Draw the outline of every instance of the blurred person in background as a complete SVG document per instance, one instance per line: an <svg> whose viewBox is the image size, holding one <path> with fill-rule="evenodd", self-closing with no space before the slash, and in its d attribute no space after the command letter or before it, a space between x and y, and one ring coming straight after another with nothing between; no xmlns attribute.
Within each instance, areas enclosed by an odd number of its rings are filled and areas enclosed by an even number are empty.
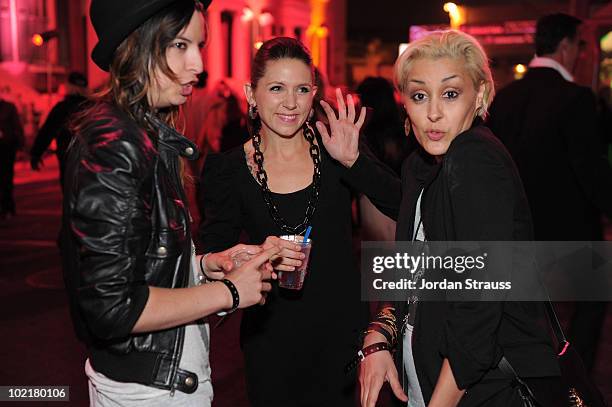
<svg viewBox="0 0 612 407"><path fill-rule="evenodd" d="M603 241L602 214L612 217L612 171L608 162L599 131L595 97L591 89L574 83L572 76L584 44L581 38L581 19L565 14L559 13L542 17L537 23L535 39L536 55L529 65L529 69L523 78L501 89L492 103L488 125L508 149L516 163L525 187L534 224L535 239L542 241ZM576 302L567 337L580 353L587 368L592 370L608 304L600 302Z"/></svg>
<svg viewBox="0 0 612 407"><path fill-rule="evenodd" d="M233 92L225 98L225 111L219 144L217 151L225 152L243 144L250 138L246 123L246 116L240 107L240 102L237 96Z"/></svg>
<svg viewBox="0 0 612 407"><path fill-rule="evenodd" d="M14 104L4 99L0 96L0 220L8 219L16 214L16 208L13 191L14 187L14 169L17 151L23 149L25 142L24 131L18 111Z"/></svg>
<svg viewBox="0 0 612 407"><path fill-rule="evenodd" d="M362 106L368 107L368 114L362 130L363 135L368 146L377 158L394 170L396 174L400 175L402 162L416 147L413 139L409 139L405 132L404 121L406 116L401 111L395 97L395 92L393 86L387 79L380 77L368 77L358 85L356 91Z"/></svg>
<svg viewBox="0 0 612 407"><path fill-rule="evenodd" d="M56 153L59 165L59 179L63 188L64 183L65 161L66 151L73 135L70 125L71 120L77 112L87 108L87 89L88 83L86 77L82 74L78 72L71 72L67 78L66 87L66 94L63 99L52 108L37 135L30 151L30 165L33 170L39 171L41 166L44 165L42 157L54 139L56 142Z"/></svg>
<svg viewBox="0 0 612 407"><path fill-rule="evenodd" d="M399 177L403 161L415 147L413 138L408 138L404 126L404 118L397 103L393 86L387 79L380 77L368 77L358 85L356 90L362 106L367 108L366 120L361 131L364 141L369 149L377 159L392 169ZM363 193L358 199L359 205L359 217L363 240L370 241L394 241L396 222L379 211Z"/></svg>

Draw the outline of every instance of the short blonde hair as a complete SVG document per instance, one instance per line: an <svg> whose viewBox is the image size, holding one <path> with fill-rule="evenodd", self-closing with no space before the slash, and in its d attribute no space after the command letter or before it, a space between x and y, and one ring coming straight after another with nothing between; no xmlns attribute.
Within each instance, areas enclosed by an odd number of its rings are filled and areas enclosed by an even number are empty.
<svg viewBox="0 0 612 407"><path fill-rule="evenodd" d="M484 119L487 114L487 110L494 96L495 90L487 55L482 47L475 38L465 33L454 30L433 32L409 44L396 61L394 69L394 81L397 88L402 94L406 94L410 70L414 61L423 58L435 59L444 58L458 59L463 57L468 74L477 90L482 82L485 86L484 96L481 104L477 109L476 114Z"/></svg>

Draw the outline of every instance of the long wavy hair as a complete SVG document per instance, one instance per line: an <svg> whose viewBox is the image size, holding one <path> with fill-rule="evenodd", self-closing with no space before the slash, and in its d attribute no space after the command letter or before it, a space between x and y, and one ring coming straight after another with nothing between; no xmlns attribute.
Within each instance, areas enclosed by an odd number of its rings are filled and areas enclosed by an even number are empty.
<svg viewBox="0 0 612 407"><path fill-rule="evenodd" d="M124 40L115 51L109 70L109 80L105 87L94 96L94 100L110 102L128 115L151 135L155 133L147 119L146 114L153 114L175 128L179 110L178 105L156 110L149 104L148 95L155 80L154 73L158 70L170 78L176 80L176 76L167 64L166 50L181 31L188 25L195 10L203 11L200 3L193 0L177 0L150 18ZM76 130L88 116L88 112L84 112L76 122ZM205 26L205 43L207 39L207 30Z"/></svg>

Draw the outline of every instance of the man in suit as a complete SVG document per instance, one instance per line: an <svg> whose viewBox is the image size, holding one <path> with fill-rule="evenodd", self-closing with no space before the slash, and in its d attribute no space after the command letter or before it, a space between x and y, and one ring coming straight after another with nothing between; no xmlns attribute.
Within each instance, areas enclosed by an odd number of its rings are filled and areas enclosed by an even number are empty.
<svg viewBox="0 0 612 407"><path fill-rule="evenodd" d="M598 131L595 99L591 89L574 84L572 76L583 42L580 38L581 20L565 14L556 14L543 17L538 21L535 35L536 55L529 65L529 69L524 78L509 85L498 93L490 109L489 126L508 148L516 163L523 181L532 213L536 241L584 241L603 240L601 214L612 216L612 173L607 162ZM605 313L605 303L577 303L568 338L581 353L588 368L592 367Z"/></svg>

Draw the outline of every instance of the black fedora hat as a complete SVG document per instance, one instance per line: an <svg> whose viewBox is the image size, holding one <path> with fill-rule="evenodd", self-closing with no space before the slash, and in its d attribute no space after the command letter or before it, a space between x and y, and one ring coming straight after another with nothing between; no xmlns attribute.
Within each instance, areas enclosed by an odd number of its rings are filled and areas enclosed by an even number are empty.
<svg viewBox="0 0 612 407"><path fill-rule="evenodd" d="M98 42L92 52L92 59L97 66L108 72L114 52L124 39L155 14L178 0L92 0L90 10L90 19L98 37ZM194 0L205 8L209 6L212 0Z"/></svg>

